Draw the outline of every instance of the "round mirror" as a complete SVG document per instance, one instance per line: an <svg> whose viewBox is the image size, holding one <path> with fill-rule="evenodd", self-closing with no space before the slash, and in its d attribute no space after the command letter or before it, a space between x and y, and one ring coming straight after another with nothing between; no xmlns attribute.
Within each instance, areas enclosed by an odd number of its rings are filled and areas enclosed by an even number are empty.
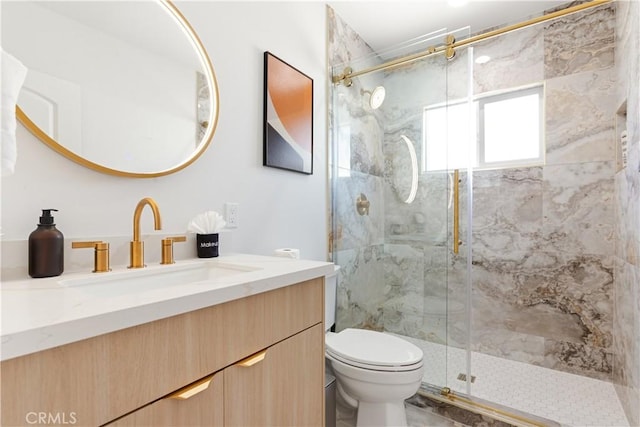
<svg viewBox="0 0 640 427"><path fill-rule="evenodd" d="M166 0L150 1L21 1L1 3L2 35L3 49L17 58L28 68L27 78L18 98L17 116L21 123L51 148L74 161L98 171L120 176L137 177L152 177L166 175L182 169L190 164L208 147L216 127L218 114L218 90L211 62L195 32L174 5Z"/></svg>

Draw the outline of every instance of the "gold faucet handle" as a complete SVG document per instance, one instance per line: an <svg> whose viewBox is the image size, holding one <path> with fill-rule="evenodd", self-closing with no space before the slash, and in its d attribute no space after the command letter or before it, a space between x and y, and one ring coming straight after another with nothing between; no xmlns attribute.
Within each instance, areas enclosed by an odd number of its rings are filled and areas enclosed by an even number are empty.
<svg viewBox="0 0 640 427"><path fill-rule="evenodd" d="M81 242L72 242L72 249L81 248L94 248L94 273L106 272L110 271L110 265L109 243L101 241L85 241Z"/></svg>
<svg viewBox="0 0 640 427"><path fill-rule="evenodd" d="M169 237L162 239L162 259L161 264L171 264L175 263L173 253L173 242L186 242L186 236L172 236L174 237Z"/></svg>

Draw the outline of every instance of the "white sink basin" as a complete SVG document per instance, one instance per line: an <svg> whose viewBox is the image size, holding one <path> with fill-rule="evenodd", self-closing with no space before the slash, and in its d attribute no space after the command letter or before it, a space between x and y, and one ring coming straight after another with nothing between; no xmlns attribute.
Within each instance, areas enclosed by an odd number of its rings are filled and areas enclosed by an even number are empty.
<svg viewBox="0 0 640 427"><path fill-rule="evenodd" d="M213 261L204 261L186 264L160 265L137 269L131 269L114 272L102 273L95 273L89 276L60 280L59 284L66 287L70 287L99 296L115 296L153 291L176 286L182 286L202 282L214 283L218 281L225 283L223 279L249 272L259 270L259 268L236 264Z"/></svg>

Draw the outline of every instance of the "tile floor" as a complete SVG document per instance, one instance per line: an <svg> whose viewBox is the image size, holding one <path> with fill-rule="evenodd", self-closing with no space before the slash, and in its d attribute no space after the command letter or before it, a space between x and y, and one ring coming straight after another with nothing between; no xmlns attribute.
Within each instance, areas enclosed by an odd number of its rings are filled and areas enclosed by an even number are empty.
<svg viewBox="0 0 640 427"><path fill-rule="evenodd" d="M564 426L581 427L628 427L629 425L612 384L607 382L474 352L471 352L471 374L477 378L470 388L472 396L529 414L556 421ZM466 382L457 379L458 373L466 373L466 351L410 338L403 337L423 349L425 364L424 382L436 385L443 385L444 380L452 390L466 394Z"/></svg>
<svg viewBox="0 0 640 427"><path fill-rule="evenodd" d="M433 412L428 408L421 408L410 405L405 405L407 414L407 419L408 427L469 427L467 425L448 419ZM356 427L356 413L355 409L348 407L338 396L337 401L337 415L336 427Z"/></svg>
<svg viewBox="0 0 640 427"><path fill-rule="evenodd" d="M465 425L431 412L428 409L420 408L410 405L406 405L407 419L408 427L467 427Z"/></svg>

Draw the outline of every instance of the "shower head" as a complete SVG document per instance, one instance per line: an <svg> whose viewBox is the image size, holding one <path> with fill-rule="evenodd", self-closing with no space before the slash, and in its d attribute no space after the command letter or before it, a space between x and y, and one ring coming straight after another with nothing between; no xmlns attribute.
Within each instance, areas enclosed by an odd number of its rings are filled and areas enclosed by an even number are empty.
<svg viewBox="0 0 640 427"><path fill-rule="evenodd" d="M381 106L385 99L386 91L383 86L378 86L371 91L361 89L361 95L369 94L369 105L373 110L377 109Z"/></svg>

